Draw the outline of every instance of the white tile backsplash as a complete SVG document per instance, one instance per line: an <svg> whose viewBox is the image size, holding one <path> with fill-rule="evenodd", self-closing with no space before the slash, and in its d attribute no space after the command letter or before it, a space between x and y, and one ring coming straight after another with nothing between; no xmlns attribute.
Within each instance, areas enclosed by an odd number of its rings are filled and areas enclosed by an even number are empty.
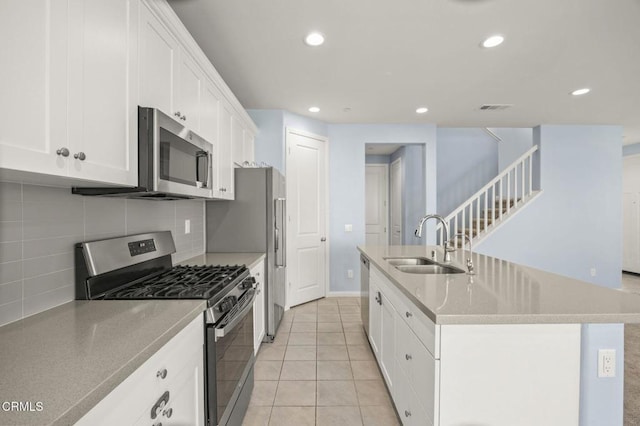
<svg viewBox="0 0 640 426"><path fill-rule="evenodd" d="M71 189L6 182L0 182L0 325L4 324L38 313L74 299L74 244L78 242L133 234L151 231L169 230L173 234L177 251L173 256L174 263L205 253L204 200L164 201L160 202L101 197L84 197L71 194ZM187 218L191 223L191 234L184 234L184 222Z"/></svg>

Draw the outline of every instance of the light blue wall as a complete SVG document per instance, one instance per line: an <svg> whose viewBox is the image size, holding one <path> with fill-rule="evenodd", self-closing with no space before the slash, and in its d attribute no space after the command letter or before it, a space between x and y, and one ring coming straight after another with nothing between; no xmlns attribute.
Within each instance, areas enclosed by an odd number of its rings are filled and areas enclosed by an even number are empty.
<svg viewBox="0 0 640 426"><path fill-rule="evenodd" d="M416 237L414 233L419 219L427 213L425 210L426 202L425 157L425 147L423 143L419 145L405 145L391 154L390 163L400 158L402 163L402 217L403 221L402 244L407 245L425 245L427 240Z"/></svg>
<svg viewBox="0 0 640 426"><path fill-rule="evenodd" d="M619 288L621 283L622 249L622 211L621 207L622 169L622 128L615 126L540 126L534 130L534 144L540 145L540 182L543 193L530 205L507 222L497 231L479 244L477 250L482 253L611 288ZM622 377L624 342L621 326L604 324L583 326L581 378L581 426L622 425L623 382ZM617 378L597 379L595 365L598 348L612 348L617 350L620 373ZM596 268L597 276L591 277L590 268Z"/></svg>
<svg viewBox="0 0 640 426"><path fill-rule="evenodd" d="M330 237L330 288L332 292L359 292L359 256L355 246L364 244L365 238L364 220L365 214L364 189L365 169L365 143L425 144L424 157L426 173L425 204L421 210L428 211L436 211L436 129L434 125L400 125L336 124L328 126L329 145ZM433 243L435 234L435 222L428 224L427 241ZM353 224L353 232L349 233L344 231L344 224ZM354 279L346 279L348 269L354 270Z"/></svg>
<svg viewBox="0 0 640 426"><path fill-rule="evenodd" d="M509 165L533 146L533 135L532 128L491 128L489 129L502 139L502 142L498 142L498 170L502 171Z"/></svg>
<svg viewBox="0 0 640 426"><path fill-rule="evenodd" d="M255 138L255 162L265 162L277 169L284 175L285 171L284 144L284 115L282 110L253 110L249 109L248 113L258 128L258 132Z"/></svg>
<svg viewBox="0 0 640 426"><path fill-rule="evenodd" d="M637 144L624 145L622 148L623 156L628 156L633 155L640 154L640 143L635 143Z"/></svg>
<svg viewBox="0 0 640 426"><path fill-rule="evenodd" d="M288 127L317 135L326 137L328 133L328 127L326 123L312 118L301 116L284 110L283 115L283 122L285 129Z"/></svg>
<svg viewBox="0 0 640 426"><path fill-rule="evenodd" d="M437 179L438 183L437 194L438 214L446 216L481 188L498 174L498 143L479 128L437 128Z"/></svg>

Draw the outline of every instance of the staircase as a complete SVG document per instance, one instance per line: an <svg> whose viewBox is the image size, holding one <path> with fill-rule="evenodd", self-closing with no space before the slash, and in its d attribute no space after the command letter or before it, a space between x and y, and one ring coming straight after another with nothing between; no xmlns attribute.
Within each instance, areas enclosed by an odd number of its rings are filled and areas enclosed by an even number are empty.
<svg viewBox="0 0 640 426"><path fill-rule="evenodd" d="M452 239L456 234L462 233L467 235L474 245L480 242L490 233L518 212L527 204L540 194L540 190L533 188L533 155L538 150L538 146L534 146L508 166L504 170L446 217L445 221L449 226L449 234L445 238L443 226L439 224L437 228L439 241ZM463 247L467 239L457 237L455 243L459 247Z"/></svg>

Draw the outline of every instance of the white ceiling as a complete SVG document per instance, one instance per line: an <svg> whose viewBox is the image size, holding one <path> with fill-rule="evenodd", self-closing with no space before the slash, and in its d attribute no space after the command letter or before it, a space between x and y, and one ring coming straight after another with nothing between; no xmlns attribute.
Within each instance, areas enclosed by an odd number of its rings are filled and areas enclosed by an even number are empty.
<svg viewBox="0 0 640 426"><path fill-rule="evenodd" d="M640 142L640 0L247 0L169 0L172 6L245 108L283 109L332 123L432 123L449 127L529 127L541 124L612 124L624 126L624 144ZM312 29L326 34L326 44L312 49L303 43L303 38ZM479 42L497 32L507 39L495 49L480 49ZM513 104L512 108L502 111L478 111L483 103ZM593 92L581 97L569 96L569 91L588 86ZM418 115L414 109L423 105L429 108L428 114ZM322 110L314 115L306 110L313 104Z"/></svg>

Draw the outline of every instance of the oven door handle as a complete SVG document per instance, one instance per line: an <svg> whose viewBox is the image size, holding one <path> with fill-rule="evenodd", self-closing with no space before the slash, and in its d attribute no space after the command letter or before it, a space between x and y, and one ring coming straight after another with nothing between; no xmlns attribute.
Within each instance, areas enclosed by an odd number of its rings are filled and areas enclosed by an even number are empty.
<svg viewBox="0 0 640 426"><path fill-rule="evenodd" d="M253 303L256 297L255 290L252 289L248 291L252 292L251 298L246 304L224 327L220 328L216 327L215 330L215 341L217 342L219 338L222 338L233 330L253 307Z"/></svg>

